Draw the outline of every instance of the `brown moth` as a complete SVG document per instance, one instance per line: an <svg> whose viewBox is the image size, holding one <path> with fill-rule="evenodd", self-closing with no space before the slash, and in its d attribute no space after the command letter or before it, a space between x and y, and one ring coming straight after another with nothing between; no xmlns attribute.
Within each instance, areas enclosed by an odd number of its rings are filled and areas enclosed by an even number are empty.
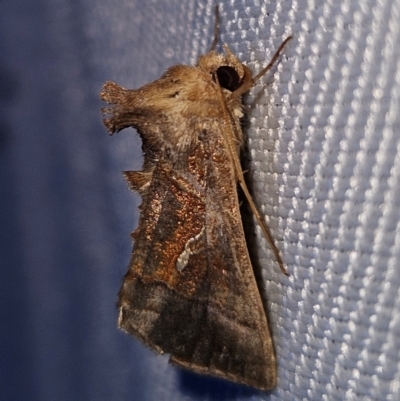
<svg viewBox="0 0 400 401"><path fill-rule="evenodd" d="M139 225L133 234L134 242L132 257L119 294L119 328L137 337L156 352L170 354L170 362L202 374L208 374L264 390L274 388L276 381L276 362L269 328L247 249L239 208L237 185L241 187L284 273L283 264L266 224L257 210L246 186L239 160L239 153L244 140L240 122L243 112L241 97L276 61L289 38L283 42L268 65L254 79L248 68L240 62L228 48L224 46L225 55L215 52L218 21L217 17L214 41L211 50L199 58L196 66L177 65L170 68L159 79L136 90L125 89L112 82L105 83L99 96L112 107L103 109L105 126L111 135L127 127L135 127L143 142L144 163L142 171L128 171L124 173L131 188L140 193L143 199Z"/></svg>

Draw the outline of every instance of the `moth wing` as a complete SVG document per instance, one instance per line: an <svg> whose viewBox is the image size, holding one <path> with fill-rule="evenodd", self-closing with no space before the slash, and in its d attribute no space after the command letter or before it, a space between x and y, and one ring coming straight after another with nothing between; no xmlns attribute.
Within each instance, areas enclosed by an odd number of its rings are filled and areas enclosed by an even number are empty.
<svg viewBox="0 0 400 401"><path fill-rule="evenodd" d="M241 221L225 215L222 207L212 209L212 215L219 213L218 220L223 216L229 218L229 223L219 224L215 222L207 231L205 248L203 257L208 260L208 271L202 287L208 291L208 299L190 303L184 307L181 314L194 318L193 311L196 311L196 326L190 321L186 324L194 329L190 336L190 340L182 338L181 343L184 347L176 347L180 352L174 352L170 349L172 362L201 373L211 374L242 383L262 389L272 388L275 384L276 369L274 351L265 314L242 235ZM211 219L207 212L207 220Z"/></svg>
<svg viewBox="0 0 400 401"><path fill-rule="evenodd" d="M213 160L208 159L205 205L205 242L203 258L207 260L207 272L205 280L205 291L208 295L201 318L200 331L195 334L194 344L188 353L172 354L171 361L199 372L211 374L263 389L273 388L276 381L276 362L270 332L245 241L237 194L237 186L229 163L218 163L218 160L226 160L225 150L221 143L210 141L209 145L213 150ZM194 262L200 255L193 255Z"/></svg>
<svg viewBox="0 0 400 401"><path fill-rule="evenodd" d="M267 321L253 272L245 241L238 203L236 184L229 164L222 162L227 157L223 153L219 164L218 151L214 151L212 161L206 146L193 155L197 164L194 168L195 177L191 174L181 174L168 163L159 162L153 173L152 182L145 198L139 227L135 234L135 242L131 263L120 292L120 313L119 324L122 329L140 338L144 343L160 353L169 353L171 362L200 373L213 375L262 389L271 389L275 384L276 376L275 358Z"/></svg>

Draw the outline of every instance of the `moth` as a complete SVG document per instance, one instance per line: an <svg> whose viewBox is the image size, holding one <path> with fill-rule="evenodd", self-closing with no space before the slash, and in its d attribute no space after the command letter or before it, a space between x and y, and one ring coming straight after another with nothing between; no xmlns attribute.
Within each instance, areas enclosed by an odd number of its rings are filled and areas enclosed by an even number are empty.
<svg viewBox="0 0 400 401"><path fill-rule="evenodd" d="M264 390L274 388L276 381L276 362L270 331L248 253L239 208L238 185L242 190L269 243L282 270L286 274L281 258L268 229L249 193L240 164L239 153L244 141L241 125L243 110L241 98L276 61L290 37L281 44L269 64L254 78L249 69L224 45L224 55L215 51L218 34L218 12L214 40L209 53L200 56L196 66L177 65L170 68L157 80L133 91L106 81L99 97L112 106L103 109L105 127L112 134L128 127L134 127L141 137L144 162L142 170L123 172L131 188L142 196L139 226L132 234L134 241L132 257L119 294L119 327L138 338L156 352L170 354L170 362L198 373L211 375Z"/></svg>

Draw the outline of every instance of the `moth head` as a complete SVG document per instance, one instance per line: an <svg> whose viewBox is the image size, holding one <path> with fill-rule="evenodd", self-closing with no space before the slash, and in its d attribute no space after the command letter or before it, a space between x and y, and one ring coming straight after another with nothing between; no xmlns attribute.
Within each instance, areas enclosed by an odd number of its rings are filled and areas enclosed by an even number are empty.
<svg viewBox="0 0 400 401"><path fill-rule="evenodd" d="M225 44L224 47L225 54L220 54L213 51L199 57L197 67L211 75L213 80L218 80L218 84L224 89L230 92L233 92L241 86L242 86L244 82L251 78L251 74L248 68L244 65L241 62L230 50Z"/></svg>

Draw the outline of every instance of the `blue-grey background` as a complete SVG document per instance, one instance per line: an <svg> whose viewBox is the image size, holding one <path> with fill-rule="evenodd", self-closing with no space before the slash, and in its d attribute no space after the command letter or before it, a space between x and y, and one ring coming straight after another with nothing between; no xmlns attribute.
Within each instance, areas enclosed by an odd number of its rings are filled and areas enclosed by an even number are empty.
<svg viewBox="0 0 400 401"><path fill-rule="evenodd" d="M132 250L129 234L137 225L139 198L127 189L120 171L141 168L140 142L132 129L110 138L101 124L99 93L103 81L112 80L126 87L138 87L159 77L169 65L195 62L197 56L207 50L212 38L214 1L208 0L103 0L14 0L0 4L0 401L31 400L175 400L400 400L400 110L400 0L245 0L221 1L222 40L257 73L286 36L294 35L277 65L251 92L248 98L248 177L256 200L269 225L291 277L283 277L256 224L249 248L262 270L259 277L269 316L278 362L278 387L269 394L185 372L168 365L167 358L155 355L134 339L116 329L116 296Z"/></svg>

